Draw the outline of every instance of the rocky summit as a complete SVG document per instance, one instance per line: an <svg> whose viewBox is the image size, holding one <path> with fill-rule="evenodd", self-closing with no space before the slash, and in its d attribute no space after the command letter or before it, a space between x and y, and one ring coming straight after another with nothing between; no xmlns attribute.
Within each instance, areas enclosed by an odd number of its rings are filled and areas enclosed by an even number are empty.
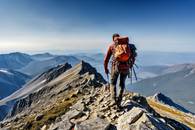
<svg viewBox="0 0 195 130"><path fill-rule="evenodd" d="M102 76L89 64L83 61L82 62L73 67L68 66L65 70L61 65L42 74L43 79L47 80L43 83L39 84L39 87L33 87L37 89L22 95L16 99L12 107L4 120L0 122L0 128L3 130L15 129L13 130L188 130L195 129L195 116L191 113L186 112L159 101L161 99L155 100L159 97L165 97L162 94L154 97L145 97L137 93L129 92L125 91L122 102L122 108L119 108L111 103L111 97L108 85ZM33 83L37 83L43 80L34 79ZM31 84L32 87L37 84ZM168 103L174 102L172 101Z"/></svg>

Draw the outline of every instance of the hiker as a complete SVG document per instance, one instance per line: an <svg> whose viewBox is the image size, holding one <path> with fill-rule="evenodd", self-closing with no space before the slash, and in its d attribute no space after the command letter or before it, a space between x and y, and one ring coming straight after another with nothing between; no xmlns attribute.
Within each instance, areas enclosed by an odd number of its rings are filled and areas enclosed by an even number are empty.
<svg viewBox="0 0 195 130"><path fill-rule="evenodd" d="M125 81L127 77L129 74L129 69L131 69L132 68L135 61L136 53L136 48L134 44L129 44L129 38L127 37L120 37L120 35L116 33L117 34L113 34L112 39L113 41L109 47L106 55L104 61L104 66L105 72L107 75L110 74L108 67L108 64L111 57L112 55L112 59L111 76L111 80L110 87L112 102L111 104L116 105L120 108L121 108L121 105L122 97L125 87ZM119 95L117 99L116 89L116 86L118 77L120 78L119 89Z"/></svg>

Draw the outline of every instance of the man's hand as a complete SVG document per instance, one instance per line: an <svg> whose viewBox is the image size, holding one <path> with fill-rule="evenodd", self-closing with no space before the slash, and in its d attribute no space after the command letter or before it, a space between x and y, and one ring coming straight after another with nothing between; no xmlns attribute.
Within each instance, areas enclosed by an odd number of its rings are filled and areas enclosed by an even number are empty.
<svg viewBox="0 0 195 130"><path fill-rule="evenodd" d="M108 68L105 68L105 73L108 74L109 74L109 72Z"/></svg>

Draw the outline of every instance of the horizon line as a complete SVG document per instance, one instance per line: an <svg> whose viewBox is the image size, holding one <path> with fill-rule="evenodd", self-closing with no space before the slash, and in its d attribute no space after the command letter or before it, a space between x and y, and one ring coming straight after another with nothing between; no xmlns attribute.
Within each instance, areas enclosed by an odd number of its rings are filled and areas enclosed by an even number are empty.
<svg viewBox="0 0 195 130"><path fill-rule="evenodd" d="M28 55L42 54L47 53L55 55L72 54L87 53L91 54L95 54L100 53L104 54L107 52L102 52L101 50L97 50L93 49L89 50L78 50L74 49L76 50L51 50L45 51L47 50L39 51L8 51L0 52L0 55L6 54L19 53L30 54ZM189 51L165 51L149 50L138 50L139 53L180 53L191 54L195 53L195 52Z"/></svg>

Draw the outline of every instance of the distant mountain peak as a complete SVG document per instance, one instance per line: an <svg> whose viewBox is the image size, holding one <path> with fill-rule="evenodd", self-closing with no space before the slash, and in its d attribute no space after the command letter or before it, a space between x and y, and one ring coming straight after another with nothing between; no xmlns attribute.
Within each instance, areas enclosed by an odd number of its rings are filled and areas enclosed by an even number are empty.
<svg viewBox="0 0 195 130"><path fill-rule="evenodd" d="M27 55L27 54L19 52L13 52L11 53L7 54L9 55Z"/></svg>
<svg viewBox="0 0 195 130"><path fill-rule="evenodd" d="M50 53L46 52L47 53L42 53L33 55L31 55L36 57L37 56L43 56L47 57L54 56Z"/></svg>
<svg viewBox="0 0 195 130"><path fill-rule="evenodd" d="M4 54L0 54L0 68L16 69L19 69L25 66L32 61L33 61L33 60L30 55L23 53L17 52L13 52L15 53Z"/></svg>
<svg viewBox="0 0 195 130"><path fill-rule="evenodd" d="M44 55L52 56L52 54L48 52L44 53L41 54Z"/></svg>
<svg viewBox="0 0 195 130"><path fill-rule="evenodd" d="M164 93L158 92L160 93L156 93L153 97L153 99L154 99L161 102L168 103L168 102L172 103L172 100L168 97L163 94Z"/></svg>
<svg viewBox="0 0 195 130"><path fill-rule="evenodd" d="M151 98L158 102L160 102L166 105L168 105L177 109L184 112L189 113L193 113L189 111L183 107L178 104L177 104L170 98L166 96L162 93L158 92L160 93L157 93Z"/></svg>
<svg viewBox="0 0 195 130"><path fill-rule="evenodd" d="M97 73L96 69L93 67L88 63L82 60L78 65L79 66L81 70L80 69L80 74L87 73L85 72L93 73Z"/></svg>
<svg viewBox="0 0 195 130"><path fill-rule="evenodd" d="M75 66L75 70L76 68L78 70L78 74L81 75L86 74L84 73L89 73L89 75L94 75L94 78L104 83L106 83L105 79L103 77L100 73L98 73L96 69L88 63L82 60L80 63Z"/></svg>

